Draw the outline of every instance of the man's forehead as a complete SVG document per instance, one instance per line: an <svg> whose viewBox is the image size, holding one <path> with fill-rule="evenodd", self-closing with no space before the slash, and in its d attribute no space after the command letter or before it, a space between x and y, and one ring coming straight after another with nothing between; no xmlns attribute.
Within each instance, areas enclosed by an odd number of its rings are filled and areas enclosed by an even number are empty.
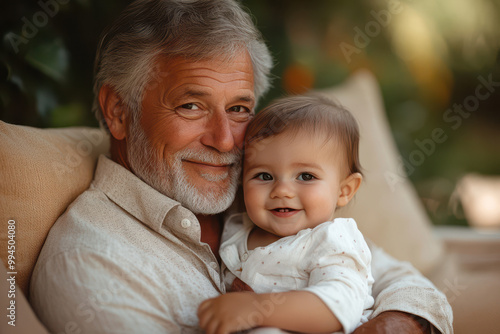
<svg viewBox="0 0 500 334"><path fill-rule="evenodd" d="M253 68L251 59L247 52L240 52L231 57L221 56L216 56L208 58L190 58L181 56L169 57L162 55L158 56L155 61L155 67L160 70L168 73L172 73L176 72L181 73L188 71L196 71L201 73L206 72L216 72L222 74L233 74L237 72L242 72L245 74L251 74L253 78Z"/></svg>
<svg viewBox="0 0 500 334"><path fill-rule="evenodd" d="M243 102L248 104L252 109L255 104L254 81L253 73L251 65L246 61L250 59L243 54L239 59L235 59L235 62L222 64L216 60L207 59L203 60L195 60L182 57L169 58L163 57L158 60L156 72L152 73L150 83L156 81L160 84L155 86L163 101L169 101L172 103L183 101L191 98L195 99L215 97L219 100L224 99L229 99L225 102Z"/></svg>
<svg viewBox="0 0 500 334"><path fill-rule="evenodd" d="M187 94L200 96L222 85L226 89L230 87L236 89L248 90L254 93L254 74L252 68L251 63L247 62L247 57L242 57L230 63L221 63L211 60L193 60L180 57L174 58L165 58L159 59L151 75L151 82L156 81L171 88L175 87L182 94ZM244 94L249 95L249 92Z"/></svg>

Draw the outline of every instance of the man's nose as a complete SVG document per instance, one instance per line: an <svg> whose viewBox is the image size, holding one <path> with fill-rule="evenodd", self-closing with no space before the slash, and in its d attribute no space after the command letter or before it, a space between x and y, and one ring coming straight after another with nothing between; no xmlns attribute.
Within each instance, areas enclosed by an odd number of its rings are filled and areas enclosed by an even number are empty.
<svg viewBox="0 0 500 334"><path fill-rule="evenodd" d="M270 196L272 198L293 198L295 195L295 193L292 186L291 186L290 182L281 180L277 180L274 185L271 191Z"/></svg>
<svg viewBox="0 0 500 334"><path fill-rule="evenodd" d="M205 132L201 139L202 144L206 146L211 147L221 152L229 152L234 148L235 144L235 140L233 130L230 119L225 111L217 111L212 114L206 125Z"/></svg>

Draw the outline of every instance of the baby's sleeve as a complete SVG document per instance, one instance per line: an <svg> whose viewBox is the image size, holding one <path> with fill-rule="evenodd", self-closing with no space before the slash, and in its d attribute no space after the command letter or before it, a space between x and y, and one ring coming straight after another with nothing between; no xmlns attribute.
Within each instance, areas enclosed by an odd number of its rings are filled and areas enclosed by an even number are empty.
<svg viewBox="0 0 500 334"><path fill-rule="evenodd" d="M305 271L309 273L309 280L308 287L302 289L311 292L318 296L330 309L342 325L345 333L350 333L363 321L363 311L373 306L373 299L371 295L371 287L373 283L373 279L370 268L371 254L362 234L358 229L354 220L341 218L318 226L307 241L306 249L308 250L305 254L303 262Z"/></svg>

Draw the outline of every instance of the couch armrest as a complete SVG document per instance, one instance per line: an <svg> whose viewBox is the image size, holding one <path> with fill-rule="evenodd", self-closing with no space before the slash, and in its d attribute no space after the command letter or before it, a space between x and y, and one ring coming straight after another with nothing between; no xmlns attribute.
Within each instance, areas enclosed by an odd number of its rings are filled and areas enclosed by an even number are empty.
<svg viewBox="0 0 500 334"><path fill-rule="evenodd" d="M445 255L440 264L429 277L438 288L446 294L454 313L454 326L455 334L478 333L500 333L500 323L498 319L498 311L500 307L500 231L490 231L461 227L434 227L434 233L445 245Z"/></svg>
<svg viewBox="0 0 500 334"><path fill-rule="evenodd" d="M500 230L482 230L464 227L434 227L434 233L444 244L448 253L453 253L459 255L459 261L462 266L473 266L477 268L482 266L486 267L493 266L500 268Z"/></svg>

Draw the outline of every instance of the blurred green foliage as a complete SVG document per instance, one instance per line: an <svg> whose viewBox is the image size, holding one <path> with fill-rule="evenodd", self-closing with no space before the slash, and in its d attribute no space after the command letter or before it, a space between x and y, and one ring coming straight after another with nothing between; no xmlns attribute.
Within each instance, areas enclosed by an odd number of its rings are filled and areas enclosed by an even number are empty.
<svg viewBox="0 0 500 334"><path fill-rule="evenodd" d="M248 0L242 2L250 10L270 47L276 63L273 73L274 86L261 105L280 95L299 92L301 88L324 88L337 84L358 68L369 68L380 82L393 134L403 158L407 159L419 148L415 141L429 138L434 129L443 128L448 140L436 146L436 150L409 174L432 220L437 224L466 224L461 214L450 210L449 202L456 183L464 175L471 172L493 175L500 175L500 94L495 90L454 131L444 120L445 112L455 104L463 104L469 96L474 95L481 76L500 83L498 52L500 41L500 4L494 0L424 0L416 1L378 0L342 1L320 0L311 1L297 0ZM91 111L93 62L100 31L131 1L105 0L49 0L35 1L19 0L4 2L0 5L0 30L2 37L0 56L0 119L11 123L42 127L61 127L79 125L98 126Z"/></svg>
<svg viewBox="0 0 500 334"><path fill-rule="evenodd" d="M1 119L11 123L42 127L81 125L98 126L90 111L92 92L93 62L99 35L108 22L127 4L122 1L57 0L23 1L3 1L0 7L0 30L2 37L2 43L0 55L2 79L0 89L1 108L0 115Z"/></svg>

